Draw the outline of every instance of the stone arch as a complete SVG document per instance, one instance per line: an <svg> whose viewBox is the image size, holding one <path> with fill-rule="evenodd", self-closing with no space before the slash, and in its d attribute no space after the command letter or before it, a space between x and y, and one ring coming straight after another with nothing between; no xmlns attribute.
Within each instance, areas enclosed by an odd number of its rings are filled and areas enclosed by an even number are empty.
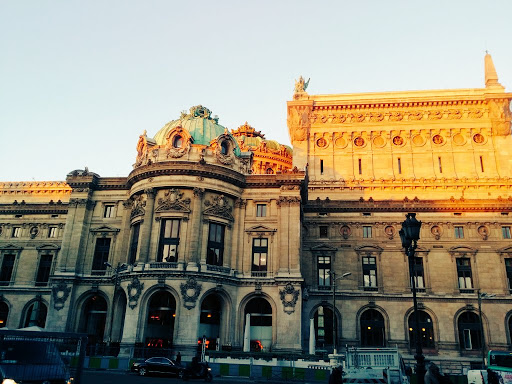
<svg viewBox="0 0 512 384"><path fill-rule="evenodd" d="M234 335L232 331L233 327L233 299L225 289L221 288L211 288L203 293L198 301L200 310L201 311L203 300L212 294L217 294L223 301L223 306L224 306L221 320L220 337L220 344L232 344ZM200 325L200 318L198 323Z"/></svg>
<svg viewBox="0 0 512 384"><path fill-rule="evenodd" d="M512 345L512 310L508 312L505 317L505 327L506 331L507 343L509 346Z"/></svg>
<svg viewBox="0 0 512 384"><path fill-rule="evenodd" d="M76 300L74 304L70 307L73 312L73 315L71 315L72 323L71 329L76 332L77 332L79 325L80 321L80 317L82 313L85 302L91 297L95 295L98 295L105 299L107 303L107 309L109 305L109 296L104 293L103 291L99 290L95 291L91 290L87 290L80 295Z"/></svg>
<svg viewBox="0 0 512 384"><path fill-rule="evenodd" d="M106 335L107 321L107 315L109 307L109 301L108 297L104 292L98 291L88 291L81 295L77 303L76 320L75 325L77 333L86 333L88 336L88 343L89 347L103 343Z"/></svg>
<svg viewBox="0 0 512 384"><path fill-rule="evenodd" d="M478 311L471 305L467 305L456 312L454 316L454 326L455 340L458 345L460 350L481 350L481 342L480 317ZM486 316L482 313L482 318L481 320L484 331L488 330L488 324ZM473 321L469 323L463 317L472 318ZM468 328L461 329L465 320ZM488 335L485 340L489 340ZM469 341L470 345L467 345Z"/></svg>
<svg viewBox="0 0 512 384"><path fill-rule="evenodd" d="M20 319L19 328L23 328L31 326L38 326L41 328L46 328L46 321L48 313L49 303L45 300L40 297L36 297L28 301L24 306L22 310L22 314ZM38 310L38 314L34 313L33 305L39 304L43 306ZM45 317L42 319L38 316ZM29 315L32 319L28 319Z"/></svg>
<svg viewBox="0 0 512 384"><path fill-rule="evenodd" d="M11 311L11 305L6 299L2 297L0 301L0 328L3 328L7 326L7 322L9 318L9 315Z"/></svg>
<svg viewBox="0 0 512 384"><path fill-rule="evenodd" d="M428 311L424 308L418 308L420 325L422 338L422 343L421 344L423 349L435 349L438 344L439 340L437 325L434 321L431 311ZM405 340L407 340L411 349L415 348L415 329L414 331L415 324L415 319L414 308L410 308L406 313L404 320L405 330Z"/></svg>
<svg viewBox="0 0 512 384"><path fill-rule="evenodd" d="M237 331L239 345L243 347L243 343L245 327L245 310L248 303L253 299L258 298L262 298L266 300L270 305L272 312L272 340L271 344L270 349L274 346L277 340L277 306L275 302L271 296L265 293L252 293L245 296L240 302L238 312L238 333Z"/></svg>
<svg viewBox="0 0 512 384"><path fill-rule="evenodd" d="M333 346L333 335L332 314L333 308L332 303L324 302L319 302L311 308L309 313L308 320L313 318L315 327L316 345L323 347L319 343L318 327L318 323L317 316L319 308L322 307L329 310L328 314L325 314L326 327L325 328L325 342L324 346ZM334 325L336 330L337 340L337 345L340 346L340 341L342 338L342 315L338 308L334 307L334 312L335 321ZM309 335L309 321L308 323L308 333Z"/></svg>
<svg viewBox="0 0 512 384"><path fill-rule="evenodd" d="M386 345L389 334L389 318L386 311L381 307L373 304L369 304L360 308L357 313L356 316L358 326L357 327L357 337L359 340L362 347L363 345L363 333L361 328L362 322L362 318L365 314L365 312L370 311L376 311L382 318L382 329L383 333L382 338L382 344Z"/></svg>
<svg viewBox="0 0 512 384"><path fill-rule="evenodd" d="M434 339L436 346L437 346L440 340L439 320L435 312L430 308L426 307L418 308L418 310L426 312L430 317L433 323ZM415 308L411 306L405 313L404 318L404 339L409 340L408 333L409 335L408 326L408 320L410 316L413 316L414 309Z"/></svg>
<svg viewBox="0 0 512 384"><path fill-rule="evenodd" d="M169 293L174 300L174 314L161 314L166 316L170 315L173 319L168 318L162 319L161 329L165 327L164 322L170 322L173 330L166 336L170 336L167 340L167 342L173 343L175 339L175 335L178 327L177 326L178 322L175 320L180 318L179 317L180 302L178 293L173 287L166 285L158 286L160 285L155 285L146 291L140 301L139 317L137 331L137 341L145 342L147 347L146 339L152 337L153 330L150 329L148 322L151 310L150 308L151 302L157 294L162 293L162 294ZM154 330L155 335L158 331ZM166 347L163 344L162 342L162 347ZM157 343L159 348L161 346ZM156 317L154 320L157 321Z"/></svg>
<svg viewBox="0 0 512 384"><path fill-rule="evenodd" d="M232 302L231 298L224 289L213 288L206 291L198 301L199 308L198 321L199 328L197 338L201 338L203 335L207 337L207 348L212 349L217 348L217 341L221 345L231 342L231 314Z"/></svg>
<svg viewBox="0 0 512 384"><path fill-rule="evenodd" d="M127 299L126 294L124 290L119 287L115 293L113 308L109 309L114 311L113 318L111 312L109 315L112 320L112 324L110 324L111 332L109 328L109 331L111 334L111 342L121 342L122 337L124 328L124 324L126 312L127 304Z"/></svg>

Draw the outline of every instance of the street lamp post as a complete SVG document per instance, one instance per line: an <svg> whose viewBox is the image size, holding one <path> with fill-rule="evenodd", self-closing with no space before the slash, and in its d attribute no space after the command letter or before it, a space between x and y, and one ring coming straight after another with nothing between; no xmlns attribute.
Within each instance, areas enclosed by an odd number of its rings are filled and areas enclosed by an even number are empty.
<svg viewBox="0 0 512 384"><path fill-rule="evenodd" d="M344 278L351 275L351 272L347 272L343 274L340 277L336 278L336 273L333 271L331 271L332 286L333 298L332 296L333 302L332 318L333 336L333 354L337 354L337 330L335 324L335 318L336 298L335 293L336 295L336 281Z"/></svg>
<svg viewBox="0 0 512 384"><path fill-rule="evenodd" d="M478 298L478 306L480 325L481 342L482 360L482 369L485 369L485 354L486 344L483 326L482 311L482 299L489 298L491 298L495 296L495 294L488 294L483 292L482 293L480 289L477 290Z"/></svg>
<svg viewBox="0 0 512 384"><path fill-rule="evenodd" d="M416 366L417 382L419 384L424 384L424 377L426 372L425 365L425 358L423 354L421 342L421 336L419 316L416 293L416 282L414 277L415 253L417 246L417 242L420 237L421 221L417 221L415 213L409 213L406 215L406 219L402 224L402 228L399 233L403 247L408 258L413 298L416 344L416 351L415 358L417 362Z"/></svg>

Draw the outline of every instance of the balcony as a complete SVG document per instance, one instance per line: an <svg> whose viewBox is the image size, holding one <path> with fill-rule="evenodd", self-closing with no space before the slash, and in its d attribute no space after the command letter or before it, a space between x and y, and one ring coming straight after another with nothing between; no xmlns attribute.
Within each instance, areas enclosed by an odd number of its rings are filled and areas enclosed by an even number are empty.
<svg viewBox="0 0 512 384"><path fill-rule="evenodd" d="M272 277L272 275L266 271L251 271L251 277L261 278Z"/></svg>
<svg viewBox="0 0 512 384"><path fill-rule="evenodd" d="M176 262L152 262L154 263L149 263L149 268L152 269L178 269L178 265L180 265Z"/></svg>
<svg viewBox="0 0 512 384"><path fill-rule="evenodd" d="M210 272L217 272L225 274L229 274L231 273L231 269L228 267L219 266L207 264L206 266L206 270Z"/></svg>

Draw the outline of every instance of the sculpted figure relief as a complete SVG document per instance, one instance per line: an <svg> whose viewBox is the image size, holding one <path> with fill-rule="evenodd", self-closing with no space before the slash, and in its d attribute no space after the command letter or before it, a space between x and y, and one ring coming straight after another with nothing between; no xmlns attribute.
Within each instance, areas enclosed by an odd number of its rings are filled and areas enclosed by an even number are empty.
<svg viewBox="0 0 512 384"><path fill-rule="evenodd" d="M310 79L306 82L304 78L301 75L299 79L300 80L295 81L295 84L294 93L298 93L305 92L309 84Z"/></svg>

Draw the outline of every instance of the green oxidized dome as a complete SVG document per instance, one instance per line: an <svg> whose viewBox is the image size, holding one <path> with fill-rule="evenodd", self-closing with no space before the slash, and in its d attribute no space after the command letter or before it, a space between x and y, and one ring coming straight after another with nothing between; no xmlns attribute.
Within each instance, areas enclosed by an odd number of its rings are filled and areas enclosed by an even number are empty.
<svg viewBox="0 0 512 384"><path fill-rule="evenodd" d="M215 139L226 132L226 128L219 124L218 123L218 117L212 117L211 112L208 108L198 105L190 108L189 113L182 112L180 119L171 121L158 131L154 137L154 139L157 145L164 145L168 133L175 128L180 126L189 132L193 139L193 144L209 145L211 141ZM236 146L234 151L235 155L239 156L241 152L236 140L234 140ZM228 132L228 136L233 136Z"/></svg>

